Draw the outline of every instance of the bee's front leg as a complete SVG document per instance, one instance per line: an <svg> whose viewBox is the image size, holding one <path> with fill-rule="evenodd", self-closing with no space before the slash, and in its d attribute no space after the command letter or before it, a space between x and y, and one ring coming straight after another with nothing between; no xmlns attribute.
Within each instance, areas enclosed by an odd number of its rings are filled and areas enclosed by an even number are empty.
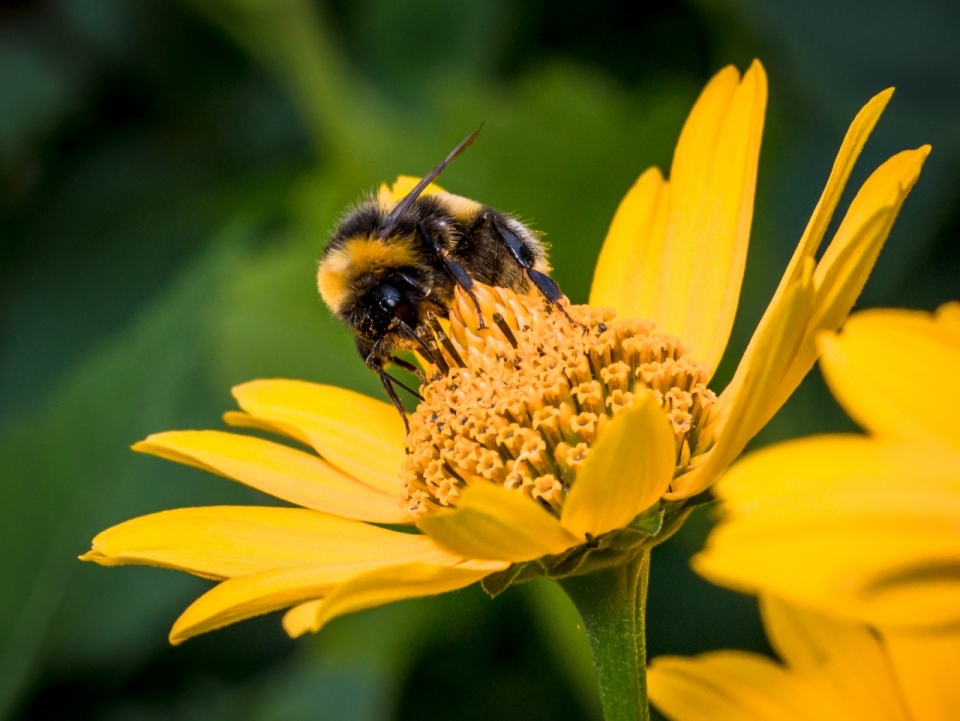
<svg viewBox="0 0 960 721"><path fill-rule="evenodd" d="M358 341L357 346L366 366L377 374L389 398L399 413L403 421L406 434L410 433L408 414L397 393L394 385L401 387L420 401L424 400L421 395L402 382L387 373L383 367L383 361L374 350L365 348L365 344Z"/></svg>

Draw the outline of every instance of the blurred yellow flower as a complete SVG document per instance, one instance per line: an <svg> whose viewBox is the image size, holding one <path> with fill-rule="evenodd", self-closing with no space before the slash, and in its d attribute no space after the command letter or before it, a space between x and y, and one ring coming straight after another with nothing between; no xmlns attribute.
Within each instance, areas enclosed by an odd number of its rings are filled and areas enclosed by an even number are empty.
<svg viewBox="0 0 960 721"><path fill-rule="evenodd" d="M837 400L869 435L828 435L784 443L751 455L735 465L715 489L723 502L723 521L709 538L706 550L695 559L695 569L716 583L750 591L764 590L803 604L887 628L930 629L960 625L960 414L960 303L951 303L932 314L901 310L864 311L851 317L842 332L821 337L821 368ZM905 374L906 358L919 362L917 369Z"/></svg>
<svg viewBox="0 0 960 721"><path fill-rule="evenodd" d="M648 673L650 699L670 720L686 721L955 721L960 703L960 636L879 636L863 624L840 620L769 598L761 600L761 610L767 635L782 664L757 654L731 650L708 653L692 658L660 657L651 662Z"/></svg>
<svg viewBox="0 0 960 721"><path fill-rule="evenodd" d="M730 338L745 265L767 93L766 72L757 61L742 78L732 66L718 73L700 95L680 135L668 182L656 168L642 174L615 214L596 268L589 306L568 306L565 313L545 313L541 299L498 289L482 289L487 331L479 331L475 309L456 306L446 327L433 329L451 371L431 374L405 444L403 425L391 406L341 389L294 381L260 380L233 389L243 413L226 414L227 423L280 433L313 448L314 454L255 438L213 431L165 433L152 436L134 448L228 476L304 508L185 508L132 520L99 534L84 559L107 565L141 563L176 568L222 582L187 608L170 633L172 642L251 616L290 606L283 625L292 636L316 629L338 615L396 600L462 588L482 578L490 592L540 572L558 579L626 562L675 529L685 516L687 499L707 489L792 392L816 360L815 335L840 326L861 289L930 148L899 152L876 170L860 189L819 264L817 252L856 158L893 91L880 93L861 110L847 133L821 199L730 386L718 397L706 386ZM415 523L419 534L370 525ZM380 191L396 201L408 180Z"/></svg>

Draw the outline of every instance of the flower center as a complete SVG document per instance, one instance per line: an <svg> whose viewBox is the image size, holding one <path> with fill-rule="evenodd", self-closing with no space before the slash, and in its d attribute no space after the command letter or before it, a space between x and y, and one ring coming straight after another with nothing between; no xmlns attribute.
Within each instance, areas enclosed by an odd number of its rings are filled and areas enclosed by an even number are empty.
<svg viewBox="0 0 960 721"><path fill-rule="evenodd" d="M434 335L428 339L435 361L427 370L429 382L420 389L424 399L411 417L403 479L403 496L414 516L456 504L461 489L473 482L493 482L534 499L556 514L595 442L613 416L630 404L639 387L653 391L673 425L677 451L675 477L687 472L713 444L716 395L707 386L709 368L691 358L677 337L655 332L653 321L616 318L613 309L565 304L565 313L549 305L541 296L479 285L475 289L485 326L481 329L476 306L459 290L447 324L433 323Z"/></svg>

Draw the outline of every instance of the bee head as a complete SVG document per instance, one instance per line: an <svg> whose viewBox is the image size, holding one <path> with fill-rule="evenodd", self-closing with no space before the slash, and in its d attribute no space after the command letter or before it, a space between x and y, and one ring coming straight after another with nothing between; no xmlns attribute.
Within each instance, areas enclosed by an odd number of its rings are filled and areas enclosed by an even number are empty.
<svg viewBox="0 0 960 721"><path fill-rule="evenodd" d="M319 262L317 280L319 292L334 313L342 317L346 309L371 290L388 272L406 268L415 268L418 264L419 256L413 243L403 238L384 239L375 233L337 237L328 246Z"/></svg>
<svg viewBox="0 0 960 721"><path fill-rule="evenodd" d="M369 339L380 338L396 327L397 321L414 329L419 323L419 315L418 308L425 296L415 279L403 272L387 271L380 278L367 292L358 298L352 310L353 324L359 334Z"/></svg>

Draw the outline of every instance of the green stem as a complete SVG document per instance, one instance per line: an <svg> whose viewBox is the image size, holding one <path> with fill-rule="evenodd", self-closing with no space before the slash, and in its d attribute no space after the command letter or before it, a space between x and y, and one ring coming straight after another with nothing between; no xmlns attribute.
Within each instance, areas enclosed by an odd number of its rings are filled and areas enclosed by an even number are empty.
<svg viewBox="0 0 960 721"><path fill-rule="evenodd" d="M648 721L650 717L646 684L645 611L649 572L650 550L645 548L627 564L607 568L589 574L562 579L560 583L580 612L591 647L598 680L605 721Z"/></svg>

